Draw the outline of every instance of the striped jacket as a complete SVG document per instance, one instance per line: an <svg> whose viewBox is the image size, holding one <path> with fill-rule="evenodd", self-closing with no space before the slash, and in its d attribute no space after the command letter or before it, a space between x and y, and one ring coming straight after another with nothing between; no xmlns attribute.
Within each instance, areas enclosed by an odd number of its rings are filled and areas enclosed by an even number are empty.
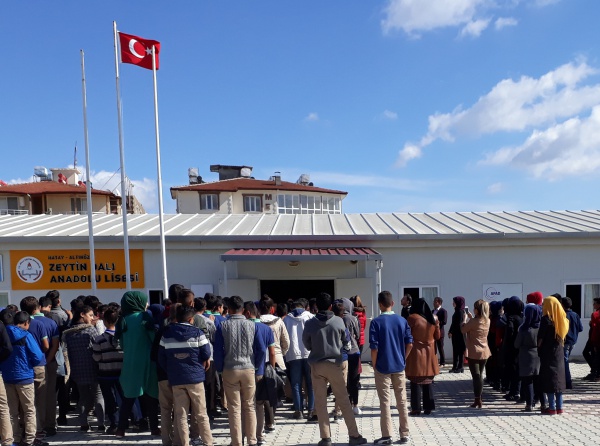
<svg viewBox="0 0 600 446"><path fill-rule="evenodd" d="M166 372L170 386L193 384L199 383L205 381L205 371L202 363L206 361L211 357L209 342L203 331L187 323L177 323L168 325L165 329L160 344L158 358L159 364Z"/></svg>
<svg viewBox="0 0 600 446"><path fill-rule="evenodd" d="M113 379L117 379L120 377L123 361L123 352L114 336L114 331L108 330L102 334L95 337L92 345L93 353L92 357L98 366L98 377L100 380Z"/></svg>

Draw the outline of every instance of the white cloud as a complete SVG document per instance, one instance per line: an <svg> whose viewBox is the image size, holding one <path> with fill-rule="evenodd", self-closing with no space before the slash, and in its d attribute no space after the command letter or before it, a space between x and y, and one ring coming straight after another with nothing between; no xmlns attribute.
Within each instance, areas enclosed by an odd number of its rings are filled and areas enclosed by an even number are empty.
<svg viewBox="0 0 600 446"><path fill-rule="evenodd" d="M492 184L487 187L487 192L491 194L495 194L499 193L504 190L504 186L501 182L497 182Z"/></svg>
<svg viewBox="0 0 600 446"><path fill-rule="evenodd" d="M538 7L543 7L558 3L559 2L562 0L534 0L534 5Z"/></svg>
<svg viewBox="0 0 600 446"><path fill-rule="evenodd" d="M422 149L439 139L449 141L461 136L478 136L500 132L520 132L546 125L551 125L560 120L567 119L589 110L600 102L600 84L582 85L589 78L599 72L584 62L566 64L537 78L522 76L519 80L506 79L501 81L469 108L464 109L459 106L451 113L437 113L429 116L429 126L427 134L417 143L407 142L399 154L397 165L402 166L412 159L417 158L422 155Z"/></svg>
<svg viewBox="0 0 600 446"><path fill-rule="evenodd" d="M487 3L488 0L390 0L384 11L385 17L382 21L383 32L388 33L399 28L409 35L418 35L419 32L428 31L439 28L454 26L460 26L470 22L475 18L478 8Z"/></svg>
<svg viewBox="0 0 600 446"><path fill-rule="evenodd" d="M319 117L317 113L314 112L310 112L304 119L304 121L309 122L314 122L319 121Z"/></svg>
<svg viewBox="0 0 600 446"><path fill-rule="evenodd" d="M477 19L479 20L474 20L468 23L464 26L460 32L460 37L479 37L483 31L487 28L490 22L490 19Z"/></svg>
<svg viewBox="0 0 600 446"><path fill-rule="evenodd" d="M398 114L397 113L386 109L386 110L383 111L381 115L381 118L385 120L396 120L398 116Z"/></svg>
<svg viewBox="0 0 600 446"><path fill-rule="evenodd" d="M591 114L586 117L574 117L544 130L534 130L523 144L515 147L506 147L489 154L479 164L488 165L505 165L526 170L536 178L546 178L550 180L556 180L566 176L578 176L592 173L600 170L600 105L593 107Z"/></svg>
<svg viewBox="0 0 600 446"><path fill-rule="evenodd" d="M496 30L500 30L507 27L515 26L518 24L518 20L512 17L501 17L495 20L494 26Z"/></svg>
<svg viewBox="0 0 600 446"><path fill-rule="evenodd" d="M144 178L140 180L129 179L133 186L131 191L142 204L146 212L158 210L157 185L155 180ZM92 183L94 189L109 190L117 195L121 196L121 176L119 172L114 172L102 171L96 172L92 171L90 176Z"/></svg>

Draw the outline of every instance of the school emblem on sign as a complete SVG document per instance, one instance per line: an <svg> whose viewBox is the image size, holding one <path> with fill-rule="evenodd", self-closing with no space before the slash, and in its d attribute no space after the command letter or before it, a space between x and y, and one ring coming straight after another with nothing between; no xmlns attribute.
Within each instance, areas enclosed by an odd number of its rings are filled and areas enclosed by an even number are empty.
<svg viewBox="0 0 600 446"><path fill-rule="evenodd" d="M38 281L43 275L44 269L42 264L37 258L28 256L21 259L17 264L16 268L16 272L18 276L23 282L28 283L34 283Z"/></svg>

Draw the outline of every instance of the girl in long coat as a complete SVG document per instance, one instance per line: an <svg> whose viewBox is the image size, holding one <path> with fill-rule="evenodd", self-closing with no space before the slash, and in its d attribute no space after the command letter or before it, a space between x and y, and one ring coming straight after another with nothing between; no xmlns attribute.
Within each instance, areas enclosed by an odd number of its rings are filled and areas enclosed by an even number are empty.
<svg viewBox="0 0 600 446"><path fill-rule="evenodd" d="M425 300L421 298L412 304L408 321L413 338L413 347L406 360L406 367L405 371L406 377L410 382L411 396L411 410L410 415L415 416L420 414L423 407L425 415L430 414L435 408L435 403L432 385L434 377L440 373L435 348L435 340L440 338L439 324ZM421 393L423 398L423 406L421 406Z"/></svg>
<svg viewBox="0 0 600 446"><path fill-rule="evenodd" d="M525 412L532 412L534 404L535 397L539 398L539 381L540 359L538 355L537 344L537 340L541 317L541 307L533 304L525 305L523 323L519 328L514 346L518 349L519 374L521 379L521 387L525 401Z"/></svg>
<svg viewBox="0 0 600 446"><path fill-rule="evenodd" d="M453 298L454 312L452 316L450 327L448 331L448 337L452 340L453 354L453 366L449 373L464 373L464 355L466 347L464 336L461 331L461 326L465 318L465 299L461 296L457 296Z"/></svg>
<svg viewBox="0 0 600 446"><path fill-rule="evenodd" d="M488 344L488 334L490 325L489 312L489 306L488 302L481 299L475 302L474 307L475 317L468 312L470 320L461 326L461 331L466 337L467 352L469 369L471 370L474 392L474 403L469 406L473 408L482 408L483 374L486 363L491 354Z"/></svg>
<svg viewBox="0 0 600 446"><path fill-rule="evenodd" d="M540 358L540 380L541 388L548 400L548 407L543 413L552 415L563 413L563 392L566 388L564 361L564 340L569 328L569 323L561 303L553 296L547 296L543 302L542 311L543 315L538 333L538 351Z"/></svg>

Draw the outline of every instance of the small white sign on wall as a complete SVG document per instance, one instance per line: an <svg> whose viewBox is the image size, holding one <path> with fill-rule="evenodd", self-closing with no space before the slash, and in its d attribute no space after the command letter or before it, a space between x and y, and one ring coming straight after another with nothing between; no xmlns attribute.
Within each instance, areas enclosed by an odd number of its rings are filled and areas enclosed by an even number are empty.
<svg viewBox="0 0 600 446"><path fill-rule="evenodd" d="M507 298L514 296L518 296L522 301L523 297L523 287L522 283L497 283L493 284L483 284L483 298L489 301L501 301Z"/></svg>
<svg viewBox="0 0 600 446"><path fill-rule="evenodd" d="M191 284L191 289L194 293L195 297L201 297L203 298L206 293L213 293L213 285L211 284Z"/></svg>

